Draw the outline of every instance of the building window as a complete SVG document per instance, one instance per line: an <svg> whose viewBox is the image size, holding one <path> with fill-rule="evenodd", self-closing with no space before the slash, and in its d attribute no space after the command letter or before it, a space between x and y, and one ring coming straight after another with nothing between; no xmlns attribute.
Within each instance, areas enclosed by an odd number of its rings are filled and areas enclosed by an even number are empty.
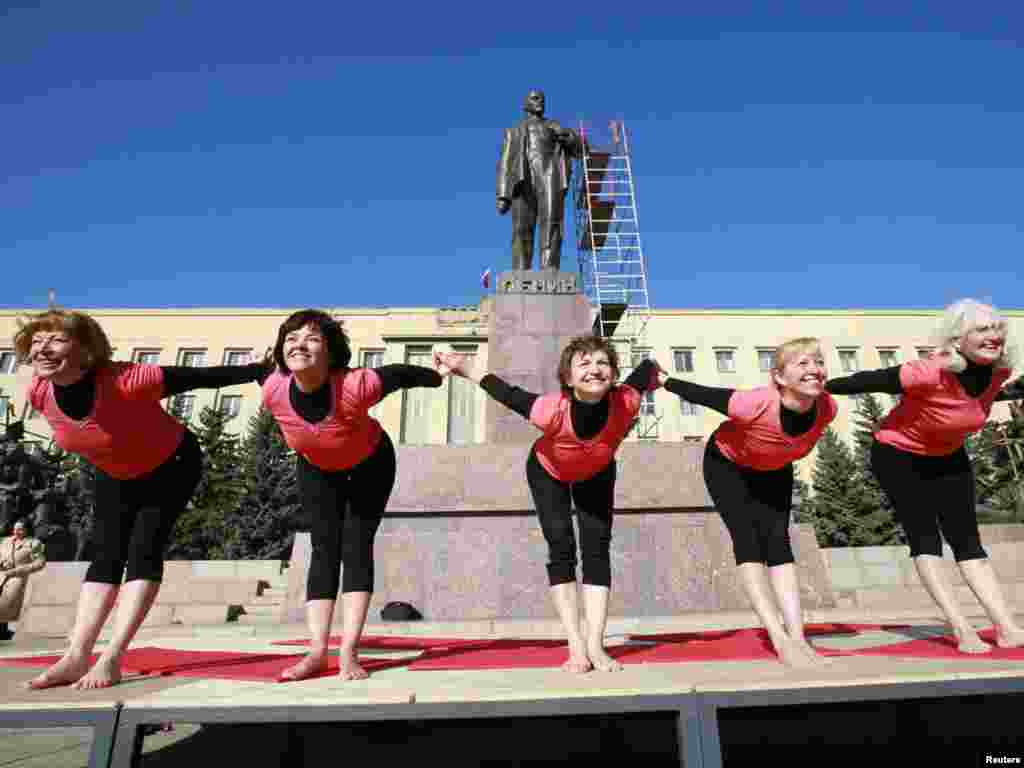
<svg viewBox="0 0 1024 768"><path fill-rule="evenodd" d="M735 365L734 350L716 350L715 354L718 373L730 373L735 372Z"/></svg>
<svg viewBox="0 0 1024 768"><path fill-rule="evenodd" d="M692 416L696 414L696 405L686 400L680 399L680 410L682 415L687 416Z"/></svg>
<svg viewBox="0 0 1024 768"><path fill-rule="evenodd" d="M841 371L845 373L853 373L859 370L856 350L839 350L838 353Z"/></svg>
<svg viewBox="0 0 1024 768"><path fill-rule="evenodd" d="M934 350L934 347L917 347L917 354L918 358L922 360L926 360L930 357Z"/></svg>
<svg viewBox="0 0 1024 768"><path fill-rule="evenodd" d="M180 352L180 365L186 367L204 367L206 364L206 349L187 349Z"/></svg>
<svg viewBox="0 0 1024 768"><path fill-rule="evenodd" d="M447 443L453 445L471 444L476 442L476 416L478 411L480 388L471 380L457 376L448 377L448 410ZM474 364L477 351L477 346L460 347L456 346L452 349L457 353L466 356L469 360L470 368Z"/></svg>
<svg viewBox="0 0 1024 768"><path fill-rule="evenodd" d="M150 365L158 365L160 357L160 350L144 349L136 349L133 356L136 363Z"/></svg>
<svg viewBox="0 0 1024 768"><path fill-rule="evenodd" d="M438 389L418 387L403 390L401 433L400 442L407 444L430 444L434 436L433 442L439 442L440 433L435 433L432 427L435 419L434 415L439 413L443 406L444 391ZM433 367L433 351L431 346L406 346L405 363L427 367Z"/></svg>
<svg viewBox="0 0 1024 768"><path fill-rule="evenodd" d="M13 411L10 398L8 396L0 395L0 422L4 421L7 416L9 415L13 416Z"/></svg>
<svg viewBox="0 0 1024 768"><path fill-rule="evenodd" d="M195 401L195 394L181 394L174 397L171 404L171 412L180 420L186 422L190 421L192 417Z"/></svg>
<svg viewBox="0 0 1024 768"><path fill-rule="evenodd" d="M13 350L8 349L6 350L0 350L0 374L12 374L15 372L17 365L17 361L16 356Z"/></svg>
<svg viewBox="0 0 1024 768"><path fill-rule="evenodd" d="M758 364L760 372L770 372L773 368L775 352L774 350L763 349L757 351L758 359Z"/></svg>
<svg viewBox="0 0 1024 768"><path fill-rule="evenodd" d="M654 396L654 391L646 391L642 394L642 398L640 406L640 412L642 415L655 416L656 414Z"/></svg>
<svg viewBox="0 0 1024 768"><path fill-rule="evenodd" d="M652 350L648 349L635 348L631 351L630 360L630 367L635 369L637 367L645 360L650 358Z"/></svg>
<svg viewBox="0 0 1024 768"><path fill-rule="evenodd" d="M224 353L224 365L229 366L239 366L249 364L251 360L252 349L234 348L236 349L226 349Z"/></svg>
<svg viewBox="0 0 1024 768"><path fill-rule="evenodd" d="M222 395L218 404L218 411L228 419L237 417L240 411L242 399L242 395Z"/></svg>
<svg viewBox="0 0 1024 768"><path fill-rule="evenodd" d="M682 373L691 373L694 371L693 362L693 349L674 349L673 353L674 371Z"/></svg>
<svg viewBox="0 0 1024 768"><path fill-rule="evenodd" d="M703 443L704 439L701 435L687 435L683 437L683 443Z"/></svg>
<svg viewBox="0 0 1024 768"><path fill-rule="evenodd" d="M371 350L369 349L362 352L362 367L367 369L374 368L381 368L384 364L384 350L375 349Z"/></svg>
<svg viewBox="0 0 1024 768"><path fill-rule="evenodd" d="M879 349L878 351L880 362L882 368L890 368L899 365L897 349Z"/></svg>

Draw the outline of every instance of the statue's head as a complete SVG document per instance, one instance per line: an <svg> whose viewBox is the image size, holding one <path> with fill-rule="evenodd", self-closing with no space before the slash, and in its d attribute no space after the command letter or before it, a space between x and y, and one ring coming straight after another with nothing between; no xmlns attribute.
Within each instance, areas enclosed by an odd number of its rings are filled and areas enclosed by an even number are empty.
<svg viewBox="0 0 1024 768"><path fill-rule="evenodd" d="M527 113L539 116L543 116L545 108L545 96L543 91L538 89L534 89L529 92L524 101L523 108Z"/></svg>

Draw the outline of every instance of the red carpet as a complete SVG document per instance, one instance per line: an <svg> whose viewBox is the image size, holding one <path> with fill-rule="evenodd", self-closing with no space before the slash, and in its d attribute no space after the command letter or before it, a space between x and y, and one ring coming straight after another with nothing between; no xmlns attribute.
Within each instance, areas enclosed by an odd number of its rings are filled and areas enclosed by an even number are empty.
<svg viewBox="0 0 1024 768"><path fill-rule="evenodd" d="M874 656L896 656L922 658L930 658L996 660L1024 660L1024 648L1003 649L995 645L995 631L993 627L979 631L979 636L993 647L991 652L982 654L968 654L960 652L953 635L947 635L910 640L903 642L870 648L851 650L851 654Z"/></svg>
<svg viewBox="0 0 1024 768"><path fill-rule="evenodd" d="M364 635L360 640L358 648L368 650L389 650L400 651L425 650L437 648L474 647L483 642L494 642L490 639L466 639L434 637L386 636L368 636ZM297 640L275 641L272 645L289 646L310 646L310 639L295 639ZM338 635L331 635L328 642L330 647L340 647L342 637Z"/></svg>
<svg viewBox="0 0 1024 768"><path fill-rule="evenodd" d="M812 637L828 635L851 635L866 631L905 629L909 625L850 624L838 623L805 625L804 629L806 637ZM738 630L717 630L683 633L669 633L646 635L630 635L630 639L640 641L671 642L685 642L693 640L703 640L728 637L736 632L763 631L759 628L751 627Z"/></svg>
<svg viewBox="0 0 1024 768"><path fill-rule="evenodd" d="M299 661L305 654L279 654L213 651L195 651L147 647L130 649L124 653L123 672L144 675L172 675L186 677L228 679L276 682L283 670ZM19 666L48 667L60 659L59 654L50 656L5 658L0 660L0 664ZM360 663L367 671L371 672L407 664L409 660L360 658ZM328 669L315 677L334 675L338 670L338 658L334 655L328 659ZM92 663L98 657L94 653Z"/></svg>
<svg viewBox="0 0 1024 768"><path fill-rule="evenodd" d="M675 663L696 661L773 660L778 659L770 644L765 629L746 629L696 633L680 633L668 635L632 636L633 641L640 640L655 643L647 646L626 645L607 648L608 654L625 665L649 663ZM473 649L455 649L443 654L429 652L411 664L408 669L418 671L429 670L540 668L557 668L568 659L568 650L565 641L544 647L516 645L514 640L491 646ZM823 656L835 656L848 655L845 651L818 649Z"/></svg>

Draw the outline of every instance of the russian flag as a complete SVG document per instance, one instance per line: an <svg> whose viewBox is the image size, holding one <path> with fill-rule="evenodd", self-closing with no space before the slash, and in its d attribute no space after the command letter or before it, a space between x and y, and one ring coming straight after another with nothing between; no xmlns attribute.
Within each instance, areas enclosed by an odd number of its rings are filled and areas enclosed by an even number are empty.
<svg viewBox="0 0 1024 768"><path fill-rule="evenodd" d="M488 289L490 281L491 273L491 269L487 268L481 276L481 284L484 289Z"/></svg>

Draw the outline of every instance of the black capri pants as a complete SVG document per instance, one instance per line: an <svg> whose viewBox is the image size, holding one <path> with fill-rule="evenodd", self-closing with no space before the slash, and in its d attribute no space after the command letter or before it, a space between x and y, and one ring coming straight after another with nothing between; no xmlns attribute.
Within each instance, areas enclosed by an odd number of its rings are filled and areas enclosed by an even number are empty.
<svg viewBox="0 0 1024 768"><path fill-rule="evenodd" d="M975 478L971 464L964 447L947 456L930 456L911 453L877 441L872 444L871 457L872 469L880 485L893 504L896 518L903 528L910 546L910 557L922 555L942 556L942 533L949 543L957 562L988 557L981 544L976 512Z"/></svg>
<svg viewBox="0 0 1024 768"><path fill-rule="evenodd" d="M307 580L307 600L336 600L341 582L342 592L372 592L374 583L374 539L396 479L396 456L392 442L386 432L382 432L379 444L371 455L350 469L333 472L322 470L297 454L297 476L300 499L305 517L310 520L312 549L310 567ZM344 568L343 580L339 573L343 562Z"/></svg>
<svg viewBox="0 0 1024 768"><path fill-rule="evenodd" d="M789 526L794 478L793 463L776 470L758 470L739 466L721 453L712 434L705 449L703 468L705 483L717 509L731 536L736 564L752 562L765 564L769 567L793 563L794 558L789 535Z"/></svg>
<svg viewBox="0 0 1024 768"><path fill-rule="evenodd" d="M580 544L582 564L582 580L584 584L609 587L611 578L610 548L616 467L615 461L592 477L575 483L567 483L555 479L545 470L531 448L526 467L527 479L534 501L542 531L549 548L549 562L547 566L550 586L576 581L577 548L572 517L572 508L575 503L580 533Z"/></svg>
<svg viewBox="0 0 1024 768"><path fill-rule="evenodd" d="M92 550L96 553L84 581L120 585L123 576L126 582L137 580L162 581L165 551L175 524L193 494L202 474L203 466L202 452L194 434L186 429L182 440L174 454L156 469L141 477L125 480L115 479L97 468L95 486L95 511L91 539Z"/></svg>

